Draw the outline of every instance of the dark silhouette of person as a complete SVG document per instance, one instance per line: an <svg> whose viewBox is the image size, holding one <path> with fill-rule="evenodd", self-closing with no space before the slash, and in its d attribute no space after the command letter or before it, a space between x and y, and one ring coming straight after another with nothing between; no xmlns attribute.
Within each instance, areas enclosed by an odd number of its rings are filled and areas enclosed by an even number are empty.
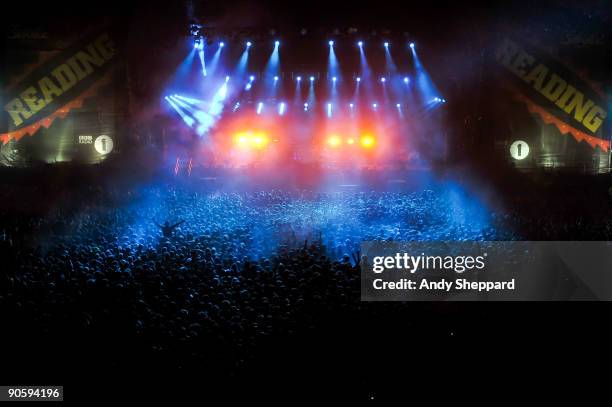
<svg viewBox="0 0 612 407"><path fill-rule="evenodd" d="M168 221L164 222L163 226L154 221L155 224L161 229L162 233L165 238L168 238L172 236L176 227L185 222L186 221L182 220L176 224L170 225Z"/></svg>

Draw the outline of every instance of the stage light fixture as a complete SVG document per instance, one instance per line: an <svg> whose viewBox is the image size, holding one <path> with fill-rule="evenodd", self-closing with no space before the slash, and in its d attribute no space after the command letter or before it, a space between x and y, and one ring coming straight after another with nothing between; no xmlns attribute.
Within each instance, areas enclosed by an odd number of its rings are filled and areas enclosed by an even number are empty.
<svg viewBox="0 0 612 407"><path fill-rule="evenodd" d="M386 81L386 78L385 77L381 77L380 81L383 83L387 82Z"/></svg>
<svg viewBox="0 0 612 407"><path fill-rule="evenodd" d="M278 76L274 76L274 80L275 82L279 80L279 77Z"/></svg>
<svg viewBox="0 0 612 407"><path fill-rule="evenodd" d="M358 76L356 79L356 82L360 82L361 80L360 76L359 78Z"/></svg>
<svg viewBox="0 0 612 407"><path fill-rule="evenodd" d="M376 104L378 103L373 103L372 106L375 110L376 109L378 105Z"/></svg>
<svg viewBox="0 0 612 407"><path fill-rule="evenodd" d="M350 103L349 106L351 109L355 106L354 105L353 103Z"/></svg>
<svg viewBox="0 0 612 407"><path fill-rule="evenodd" d="M220 42L219 45L220 48L223 48L224 46L224 42Z"/></svg>
<svg viewBox="0 0 612 407"><path fill-rule="evenodd" d="M280 41L276 40L278 41L274 41L276 42L274 43L277 48L280 44Z"/></svg>
<svg viewBox="0 0 612 407"><path fill-rule="evenodd" d="M334 41L330 40L328 44L329 44L330 47L333 47L334 43Z"/></svg>
<svg viewBox="0 0 612 407"><path fill-rule="evenodd" d="M409 82L409 78L408 77L404 77L403 82L404 80L404 83L408 84Z"/></svg>
<svg viewBox="0 0 612 407"><path fill-rule="evenodd" d="M246 42L246 47L249 48L252 46L252 43L249 41Z"/></svg>
<svg viewBox="0 0 612 407"><path fill-rule="evenodd" d="M411 41L410 46L413 50L415 48L415 44L412 42Z"/></svg>
<svg viewBox="0 0 612 407"><path fill-rule="evenodd" d="M230 77L230 76L226 76L225 79L226 84L228 81L229 83Z"/></svg>
<svg viewBox="0 0 612 407"><path fill-rule="evenodd" d="M337 77L333 77L332 80L334 82L338 81L337 80Z"/></svg>
<svg viewBox="0 0 612 407"><path fill-rule="evenodd" d="M234 138L234 142L239 148L244 150L249 149L261 150L265 148L269 143L269 138L267 134L263 132L244 131L239 133L235 134Z"/></svg>
<svg viewBox="0 0 612 407"><path fill-rule="evenodd" d="M269 142L269 139L267 135L263 133L257 133L253 136L252 141L252 143L255 149L259 149L260 150L266 147Z"/></svg>
<svg viewBox="0 0 612 407"><path fill-rule="evenodd" d="M312 82L316 79L312 76L310 78L311 83Z"/></svg>
<svg viewBox="0 0 612 407"><path fill-rule="evenodd" d="M327 144L331 147L335 148L340 146L342 142L341 138L338 136L334 134L331 134L327 139Z"/></svg>
<svg viewBox="0 0 612 407"><path fill-rule="evenodd" d="M356 44L360 47L364 46L363 45L363 41L360 41Z"/></svg>
<svg viewBox="0 0 612 407"><path fill-rule="evenodd" d="M236 140L237 144L241 147L245 147L247 146L249 141L247 136L241 134L237 136Z"/></svg>
<svg viewBox="0 0 612 407"><path fill-rule="evenodd" d="M363 134L360 140L360 143L362 147L367 149L372 148L376 144L376 140L372 135L368 134Z"/></svg>
<svg viewBox="0 0 612 407"><path fill-rule="evenodd" d="M388 42L384 42L384 47L387 48L389 47L389 43Z"/></svg>
<svg viewBox="0 0 612 407"><path fill-rule="evenodd" d="M296 78L297 82L300 82L301 80L301 76L299 76Z"/></svg>
<svg viewBox="0 0 612 407"><path fill-rule="evenodd" d="M255 78L252 74L249 78L250 81L253 82Z"/></svg>
<svg viewBox="0 0 612 407"><path fill-rule="evenodd" d="M401 108L401 104L397 103L396 106L399 110Z"/></svg>

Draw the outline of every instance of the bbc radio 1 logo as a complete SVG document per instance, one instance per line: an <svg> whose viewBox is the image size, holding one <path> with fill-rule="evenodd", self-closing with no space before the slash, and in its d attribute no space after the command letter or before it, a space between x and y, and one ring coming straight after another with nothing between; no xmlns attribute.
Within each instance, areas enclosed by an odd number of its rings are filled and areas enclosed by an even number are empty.
<svg viewBox="0 0 612 407"><path fill-rule="evenodd" d="M529 145L525 141L521 140L516 140L511 144L510 149L510 154L513 159L518 160L522 160L526 158L529 154Z"/></svg>
<svg viewBox="0 0 612 407"><path fill-rule="evenodd" d="M102 155L104 155L108 154L112 151L113 147L113 142L112 138L106 135L101 135L96 138L94 142L94 147L97 152Z"/></svg>
<svg viewBox="0 0 612 407"><path fill-rule="evenodd" d="M112 138L106 135L101 135L93 139L93 136L89 135L82 135L78 137L79 144L93 144L94 148L100 155L104 155L108 154L112 151L114 144Z"/></svg>

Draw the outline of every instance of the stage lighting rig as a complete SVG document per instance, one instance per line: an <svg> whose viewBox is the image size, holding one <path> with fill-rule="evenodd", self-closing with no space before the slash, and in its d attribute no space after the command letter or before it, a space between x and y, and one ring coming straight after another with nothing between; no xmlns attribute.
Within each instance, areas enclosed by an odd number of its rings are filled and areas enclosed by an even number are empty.
<svg viewBox="0 0 612 407"><path fill-rule="evenodd" d="M194 21L189 22L189 34L196 39L201 38L204 34L204 26Z"/></svg>

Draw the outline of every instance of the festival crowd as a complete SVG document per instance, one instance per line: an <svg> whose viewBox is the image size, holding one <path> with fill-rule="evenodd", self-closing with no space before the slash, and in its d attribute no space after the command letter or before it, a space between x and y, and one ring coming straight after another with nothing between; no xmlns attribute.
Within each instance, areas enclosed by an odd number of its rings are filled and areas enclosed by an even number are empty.
<svg viewBox="0 0 612 407"><path fill-rule="evenodd" d="M377 312L372 306L360 302L359 274L360 242L368 240L491 240L561 238L577 234L590 224L582 218L553 227L561 215L531 219L510 210L491 209L460 188L447 185L436 191L331 193L304 191L218 192L180 186L156 185L138 188L118 189L89 187L41 205L47 209L35 215L26 208L5 210L0 227L0 244L4 271L0 274L0 304L2 316L17 334L8 335L8 341L43 338L69 352L75 342L97 354L95 361L120 367L159 365L172 369L203 368L216 374L236 375L263 342L298 335L316 326L326 314ZM609 223L589 231L609 238ZM92 362L86 358L76 364Z"/></svg>

